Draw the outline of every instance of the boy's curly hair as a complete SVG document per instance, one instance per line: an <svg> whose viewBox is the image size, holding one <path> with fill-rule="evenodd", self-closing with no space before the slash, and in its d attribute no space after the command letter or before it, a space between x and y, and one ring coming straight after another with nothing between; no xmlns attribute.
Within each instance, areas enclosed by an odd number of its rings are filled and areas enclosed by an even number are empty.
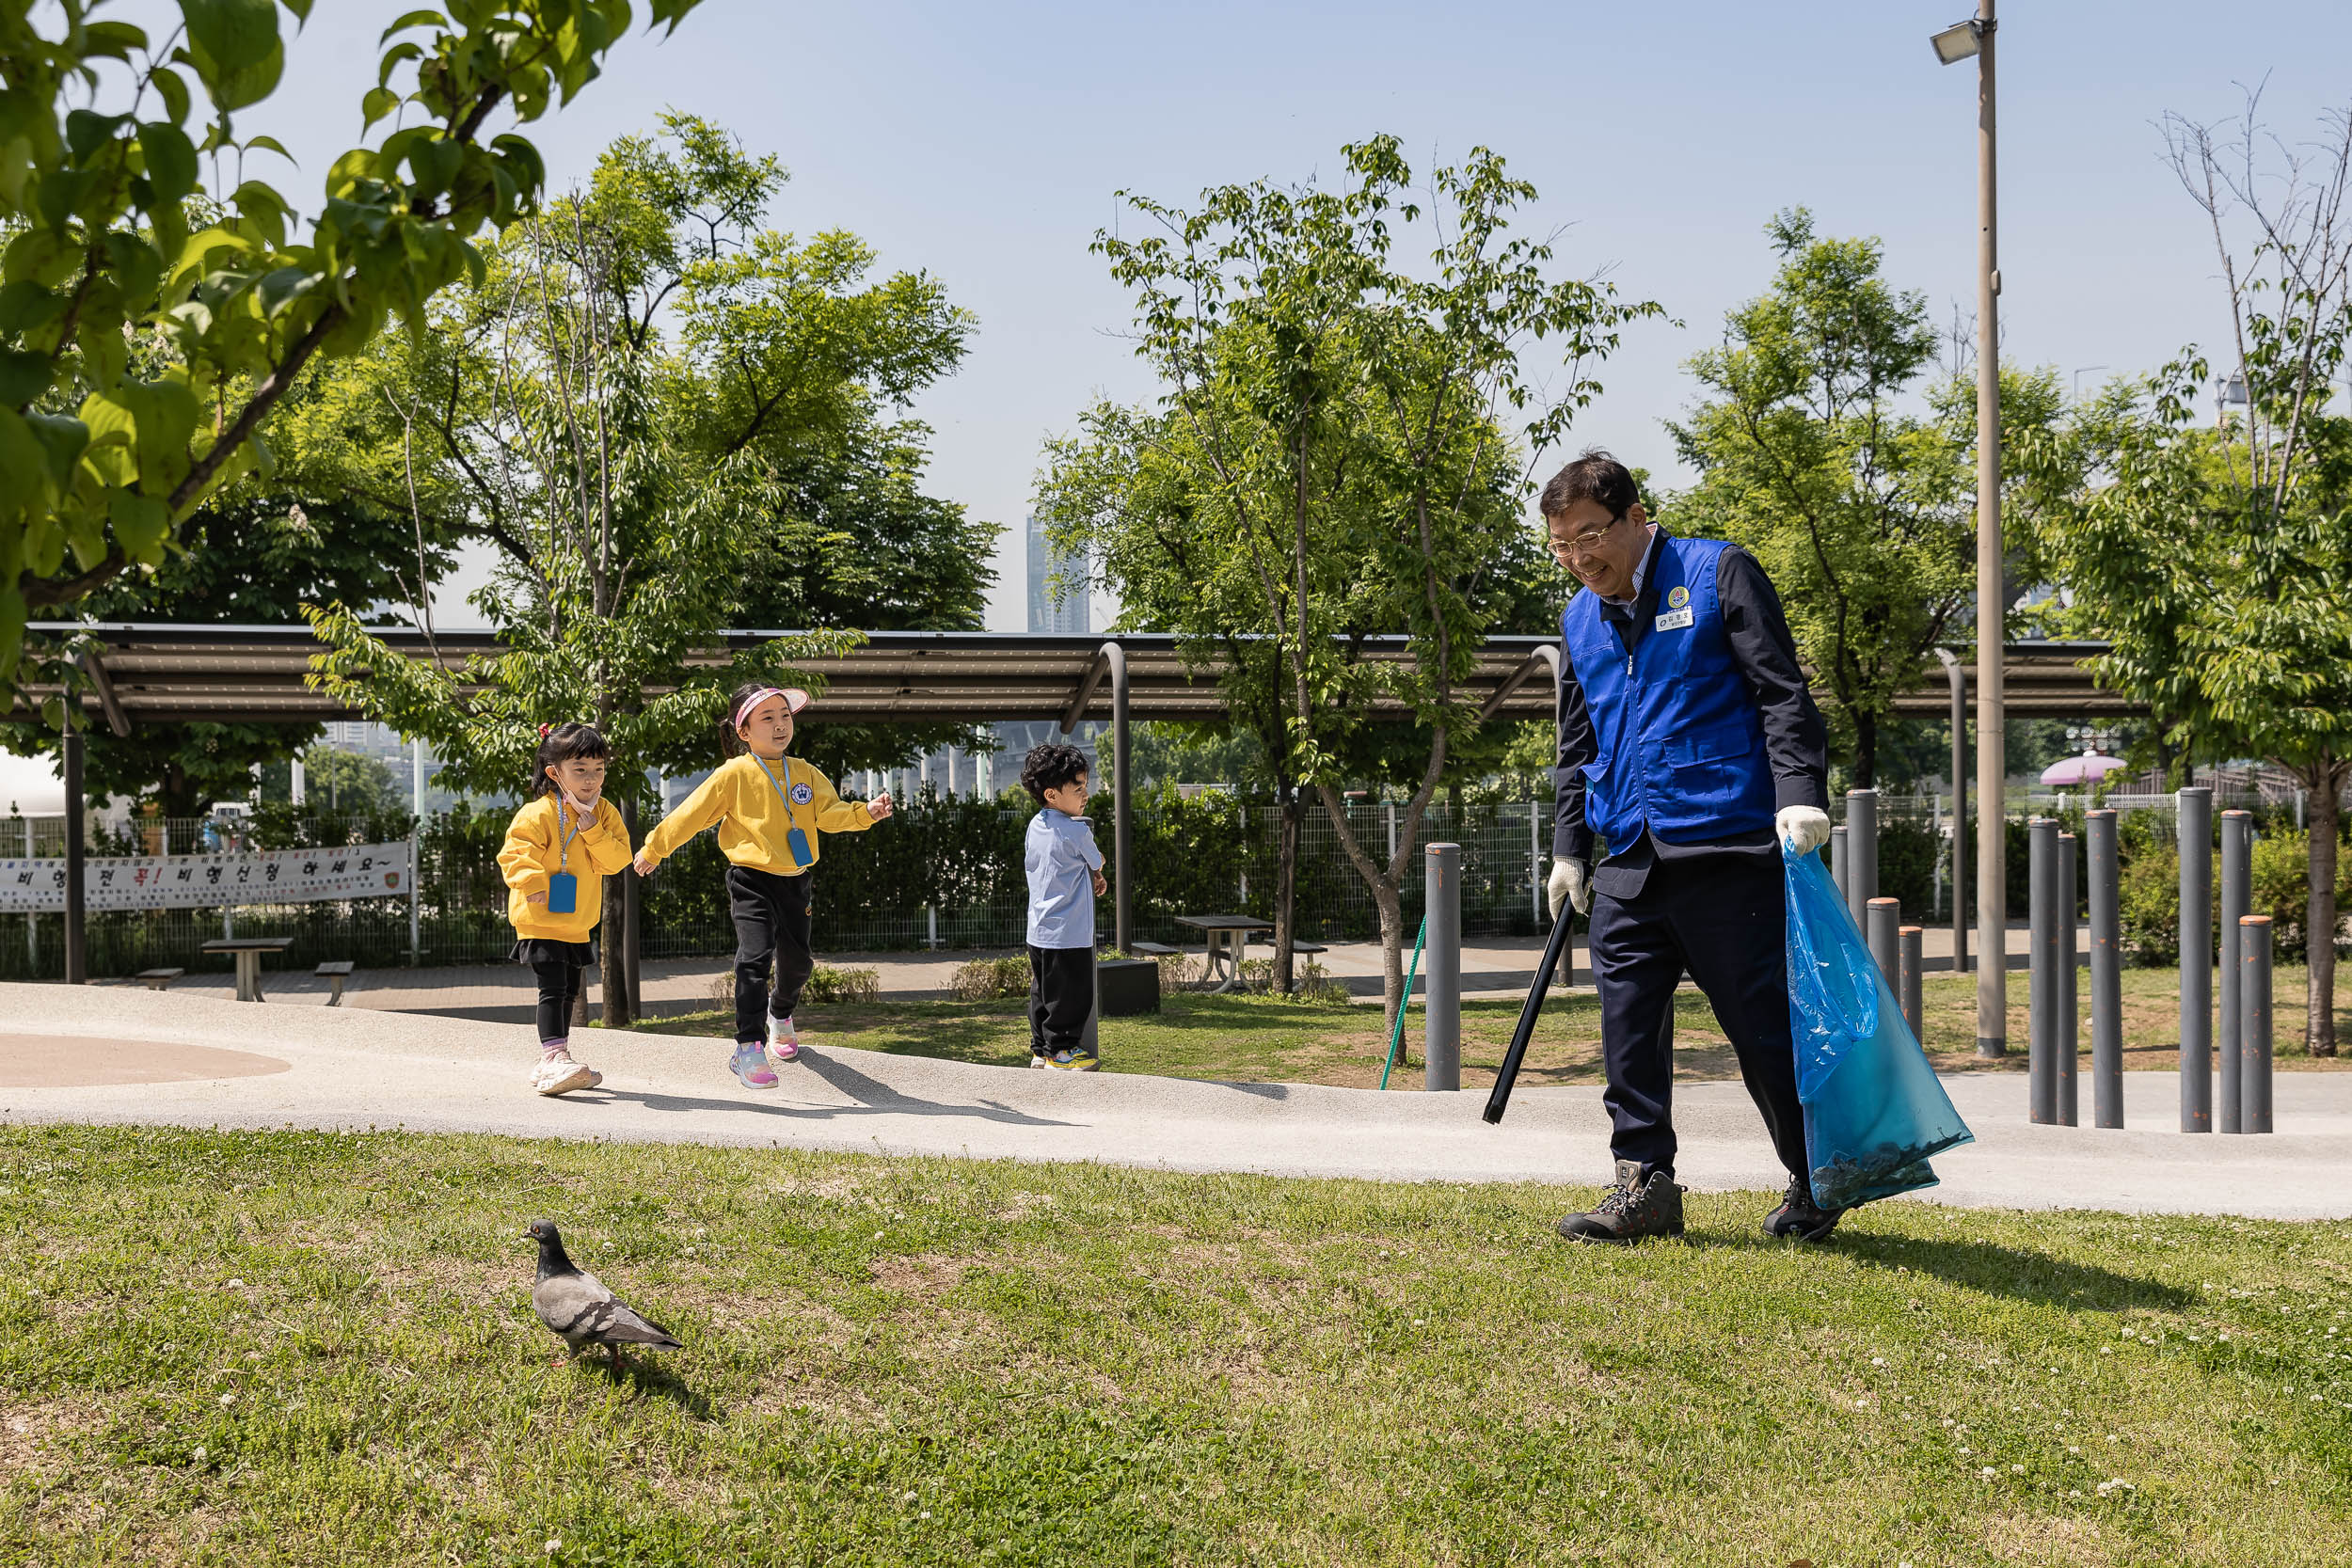
<svg viewBox="0 0 2352 1568"><path fill-rule="evenodd" d="M1072 745L1047 742L1032 748L1025 756L1020 778L1024 789L1041 805L1046 789L1062 787L1091 772L1086 753Z"/></svg>

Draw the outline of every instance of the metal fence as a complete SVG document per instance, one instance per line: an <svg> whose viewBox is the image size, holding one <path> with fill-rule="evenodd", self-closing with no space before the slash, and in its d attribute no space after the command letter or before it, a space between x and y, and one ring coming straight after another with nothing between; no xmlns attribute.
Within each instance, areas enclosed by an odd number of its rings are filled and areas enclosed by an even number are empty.
<svg viewBox="0 0 2352 1568"><path fill-rule="evenodd" d="M227 935L293 937L283 968L348 959L367 968L501 962L514 942L497 856L508 815L460 810L425 818L311 816L282 807L246 820L146 818L92 826L90 855L223 853L416 838L417 878L411 897L165 911L90 911L85 918L88 973L103 978L157 967L228 973L229 958L201 952L204 942ZM824 837L815 884L815 923L820 951L1019 946L1027 915L1021 845L1032 810L922 792L871 832ZM1174 942L1199 939L1177 915L1240 911L1270 919L1279 862L1280 810L1227 797L1181 798L1173 789L1138 795L1133 822L1135 937ZM1417 840L1463 845L1465 934L1515 934L1541 930L1540 878L1549 849L1549 801L1521 801L1432 807ZM722 860L708 832L674 856L647 885L640 951L649 959L724 955L735 947ZM1295 906L1302 939L1361 939L1377 935L1376 905L1318 801L1301 814ZM0 915L0 979L54 979L63 974L63 915ZM0 817L0 855L63 856L63 819ZM1371 854L1385 862L1402 827L1402 810L1377 802L1353 802L1349 824ZM1410 856L1401 899L1407 929L1420 920L1423 854ZM1110 850L1107 798L1096 808L1098 839ZM1102 936L1110 937L1108 900L1099 907Z"/></svg>
<svg viewBox="0 0 2352 1568"><path fill-rule="evenodd" d="M509 812L457 809L415 822L407 816L314 816L279 804L241 821L140 819L93 827L91 854L205 853L417 839L414 901L404 898L185 911L91 911L87 918L88 973L103 978L162 966L227 973L229 959L201 953L203 942L226 934L294 937L281 963L290 968L345 958L367 968L501 962L514 942L496 858ZM1022 842L1032 810L1013 800L945 797L925 789L870 832L824 837L814 886L816 942L825 952L1019 946L1026 925ZM1271 918L1282 828L1279 807L1216 791L1187 796L1170 787L1139 792L1135 801L1130 895L1135 938L1176 943L1200 940L1178 915L1235 912ZM1440 801L1426 813L1414 848L1446 840L1462 846L1464 935L1527 935L1546 928L1540 885L1549 862L1551 801ZM735 946L722 860L708 832L691 841L645 886L641 951L648 959L724 956ZM1378 934L1376 905L1319 801L1310 800L1300 816L1295 908L1302 939L1359 941ZM1949 917L1949 797L1882 797L1881 884L1914 919ZM0 978L56 978L64 972L61 915L0 915ZM1349 803L1348 825L1365 850L1385 863L1405 832L1400 806L1368 800ZM2102 802L2126 813L2128 839L2169 847L2175 833L2171 796L2108 795ZM0 817L0 855L62 856L62 818ZM2082 791L2006 803L2016 837L2027 814L2077 814L2092 802ZM1424 854L1409 855L1400 901L1407 933L1421 918ZM2293 805L2249 789L2219 800L2291 824ZM2011 846L2011 908L2023 908L2023 845ZM1112 847L1107 796L1090 806L1101 846ZM1100 934L1110 937L1108 900L1099 907Z"/></svg>

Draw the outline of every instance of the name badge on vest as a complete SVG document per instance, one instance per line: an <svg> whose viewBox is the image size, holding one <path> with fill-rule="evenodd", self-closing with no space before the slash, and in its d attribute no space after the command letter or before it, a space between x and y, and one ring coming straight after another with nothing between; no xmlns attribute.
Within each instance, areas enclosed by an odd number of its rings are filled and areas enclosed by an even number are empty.
<svg viewBox="0 0 2352 1568"><path fill-rule="evenodd" d="M1690 594L1687 586L1676 585L1667 594L1668 612L1657 615L1654 625L1655 630L1661 631L1690 627L1693 623L1693 611L1688 607Z"/></svg>

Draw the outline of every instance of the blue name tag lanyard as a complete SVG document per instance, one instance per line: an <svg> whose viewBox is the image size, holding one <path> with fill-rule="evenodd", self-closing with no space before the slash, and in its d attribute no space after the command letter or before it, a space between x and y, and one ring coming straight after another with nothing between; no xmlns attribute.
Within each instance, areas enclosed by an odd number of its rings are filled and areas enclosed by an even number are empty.
<svg viewBox="0 0 2352 1568"><path fill-rule="evenodd" d="M568 845L578 834L582 824L580 818L574 817L574 826L565 832L565 813L564 800L560 793L557 798L559 827L559 870L550 877L548 899L548 911L553 913L572 913L577 909L577 877L568 872Z"/></svg>
<svg viewBox="0 0 2352 1568"><path fill-rule="evenodd" d="M787 813L787 845L798 867L804 872L813 863L814 858L805 835L797 824L797 817L787 785L791 778L791 760L788 755L782 758L786 783L780 783L767 768L764 760L755 753L750 753L767 780L775 790Z"/></svg>

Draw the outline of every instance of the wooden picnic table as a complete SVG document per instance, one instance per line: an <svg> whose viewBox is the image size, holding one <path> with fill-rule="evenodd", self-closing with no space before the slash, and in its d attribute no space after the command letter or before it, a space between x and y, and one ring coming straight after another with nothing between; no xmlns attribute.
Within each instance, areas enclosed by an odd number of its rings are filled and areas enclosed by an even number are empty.
<svg viewBox="0 0 2352 1568"><path fill-rule="evenodd" d="M261 984L261 958L265 953L281 953L294 943L293 936L215 939L202 943L202 951L209 953L226 953L233 955L236 967L236 1000L260 1003L263 1000Z"/></svg>
<svg viewBox="0 0 2352 1568"><path fill-rule="evenodd" d="M1212 989L1218 993L1231 991L1241 984L1239 962L1249 932L1273 929L1272 923L1246 915L1214 913L1176 917L1177 923L1201 930L1204 940L1204 979L1214 978L1220 960L1225 970L1223 982Z"/></svg>

